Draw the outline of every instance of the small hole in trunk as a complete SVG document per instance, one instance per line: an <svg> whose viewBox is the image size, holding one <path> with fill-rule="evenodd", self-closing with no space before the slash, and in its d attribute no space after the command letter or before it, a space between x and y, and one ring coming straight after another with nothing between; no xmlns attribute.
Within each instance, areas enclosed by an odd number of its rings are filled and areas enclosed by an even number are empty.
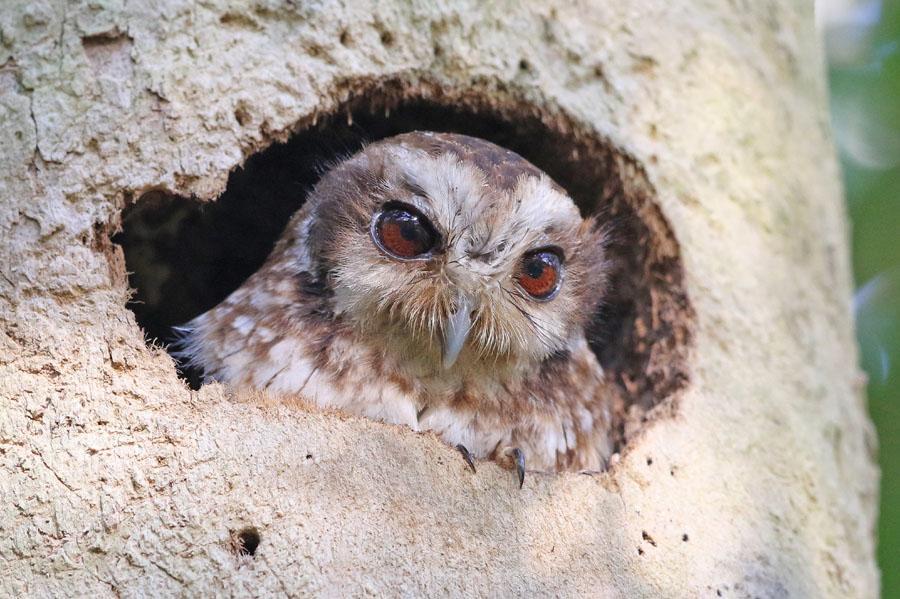
<svg viewBox="0 0 900 599"><path fill-rule="evenodd" d="M257 529L252 527L248 527L232 534L232 543L235 553L240 556L254 556L258 548L261 541L261 537Z"/></svg>

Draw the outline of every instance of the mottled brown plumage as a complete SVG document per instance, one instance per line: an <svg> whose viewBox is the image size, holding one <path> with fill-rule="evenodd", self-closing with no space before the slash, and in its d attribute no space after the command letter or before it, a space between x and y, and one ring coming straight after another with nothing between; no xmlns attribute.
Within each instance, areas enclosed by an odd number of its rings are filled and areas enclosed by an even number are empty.
<svg viewBox="0 0 900 599"><path fill-rule="evenodd" d="M605 277L602 229L592 220L583 220L571 200L545 174L516 154L485 141L460 135L415 132L376 142L328 171L288 226L265 265L224 301L186 326L181 354L210 379L300 396L314 404L434 432L452 445L464 445L474 456L509 463L515 449L520 449L530 470L601 470L609 454L609 408L601 368L586 342L585 328L603 294ZM536 299L523 285L532 274L557 283L552 295ZM429 250L408 259L401 253L422 243ZM396 220L383 225L385 214Z"/></svg>

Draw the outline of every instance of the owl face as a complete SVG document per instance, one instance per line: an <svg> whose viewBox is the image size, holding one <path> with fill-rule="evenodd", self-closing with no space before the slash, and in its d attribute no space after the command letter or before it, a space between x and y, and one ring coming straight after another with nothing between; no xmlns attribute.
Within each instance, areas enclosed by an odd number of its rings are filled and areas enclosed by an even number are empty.
<svg viewBox="0 0 900 599"><path fill-rule="evenodd" d="M581 333L603 293L603 235L591 220L583 220L573 202L549 178L518 155L482 140L449 134L412 133L375 143L329 172L313 192L302 217L293 223L300 248L296 259L311 261L333 293L335 314L364 334L370 333L389 351L428 370L464 370L503 365L527 366L566 349L574 334Z"/></svg>

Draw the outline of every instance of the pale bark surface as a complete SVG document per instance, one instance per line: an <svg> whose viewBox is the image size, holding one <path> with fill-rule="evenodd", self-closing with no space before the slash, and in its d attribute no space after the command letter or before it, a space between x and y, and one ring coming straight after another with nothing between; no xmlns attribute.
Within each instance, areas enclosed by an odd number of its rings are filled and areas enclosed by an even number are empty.
<svg viewBox="0 0 900 599"><path fill-rule="evenodd" d="M820 51L809 6L791 2L454 2L171 2L5 2L0 10L0 494L0 596L335 593L485 593L684 597L711 596L874 597L879 591L873 546L878 473L853 339L846 223L828 125ZM510 473L485 462L473 476L455 451L428 435L232 394L218 385L189 392L165 351L148 349L126 303L128 292L120 250L108 243L126 196L157 188L213 199L242 158L342 99L355 82L391 76L415 86L421 78L451 89L509 93L564 111L642 161L681 248L687 290L696 313L690 384L678 398L663 403L614 468L604 475L530 475L519 492ZM263 539L255 557L235 557L229 535L245 526L256 526Z"/></svg>

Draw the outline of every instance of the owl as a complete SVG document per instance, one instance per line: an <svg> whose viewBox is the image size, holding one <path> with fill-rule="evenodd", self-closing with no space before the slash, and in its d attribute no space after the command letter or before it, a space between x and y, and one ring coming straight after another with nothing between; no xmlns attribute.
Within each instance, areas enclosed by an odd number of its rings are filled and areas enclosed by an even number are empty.
<svg viewBox="0 0 900 599"><path fill-rule="evenodd" d="M310 403L435 434L460 450L474 472L473 458L492 459L517 471L520 488L526 471L601 471L610 455L610 407L601 367L589 346L585 330L603 296L606 284L605 229L595 219L583 219L572 200L546 174L513 152L478 138L446 133L412 132L375 142L328 170L290 221L264 265L226 299L182 328L178 354L191 367L201 369L206 380L297 396Z"/></svg>

